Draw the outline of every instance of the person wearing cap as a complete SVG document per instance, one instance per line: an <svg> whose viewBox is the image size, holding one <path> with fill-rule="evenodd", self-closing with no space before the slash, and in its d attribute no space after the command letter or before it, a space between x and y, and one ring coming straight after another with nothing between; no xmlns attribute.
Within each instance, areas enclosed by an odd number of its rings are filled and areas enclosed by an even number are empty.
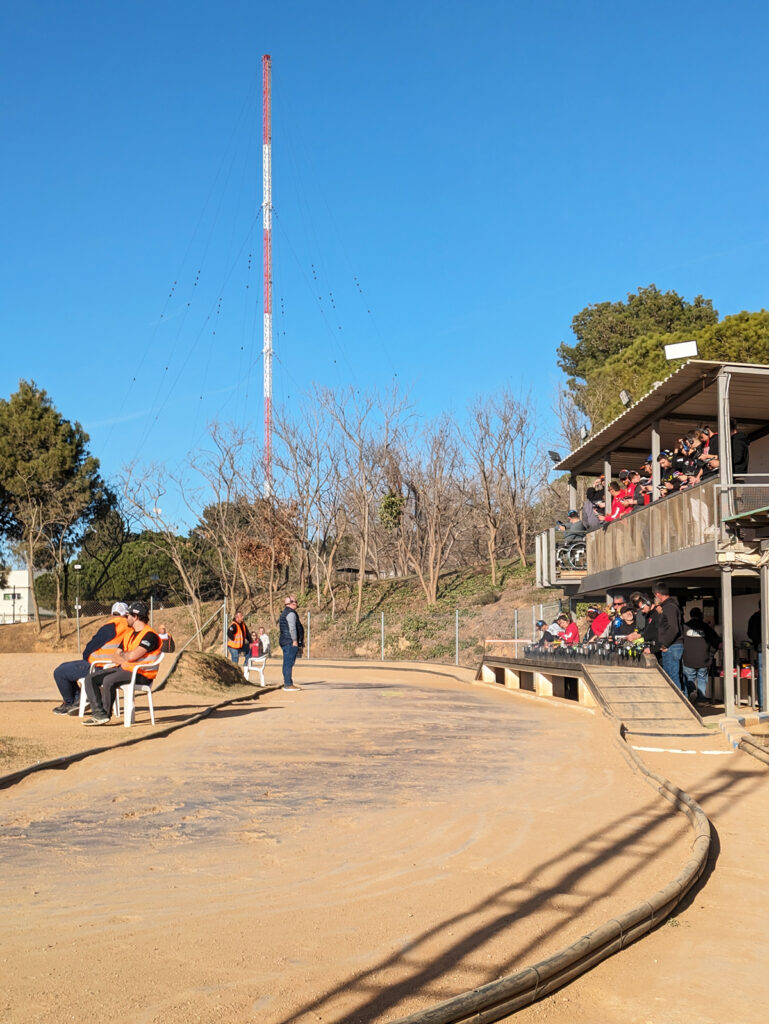
<svg viewBox="0 0 769 1024"><path fill-rule="evenodd" d="M293 692L301 690L293 682L292 674L294 664L304 639L304 630L297 611L297 601L295 596L285 597L285 607L279 618L279 644L283 652L283 691Z"/></svg>
<svg viewBox="0 0 769 1024"><path fill-rule="evenodd" d="M122 637L112 659L113 665L93 668L85 680L86 691L91 708L91 717L83 720L85 725L103 725L108 724L117 688L131 681L133 670L138 664L155 662L162 652L162 639L148 626L149 610L143 602L137 600L128 607L126 619L129 628ZM137 678L141 676L143 682L151 683L157 674L157 666L138 671Z"/></svg>
<svg viewBox="0 0 769 1024"><path fill-rule="evenodd" d="M556 528L564 533L564 543L572 543L578 540L584 539L586 532L586 528L582 522L579 513L575 508L568 511L568 522L566 524L559 522Z"/></svg>
<svg viewBox="0 0 769 1024"><path fill-rule="evenodd" d="M539 637L534 641L537 646L546 646L553 643L560 638L557 629L553 632L554 627L548 627L547 622L541 619L536 621L536 628L539 633Z"/></svg>
<svg viewBox="0 0 769 1024"><path fill-rule="evenodd" d="M79 679L87 676L93 663L100 659L110 658L117 648L123 633L129 629L126 618L128 607L124 602L117 602L112 606L110 619L100 627L82 651L82 659L63 663L54 670L53 676L62 698L62 703L52 710L56 715L77 714L79 710L80 694Z"/></svg>

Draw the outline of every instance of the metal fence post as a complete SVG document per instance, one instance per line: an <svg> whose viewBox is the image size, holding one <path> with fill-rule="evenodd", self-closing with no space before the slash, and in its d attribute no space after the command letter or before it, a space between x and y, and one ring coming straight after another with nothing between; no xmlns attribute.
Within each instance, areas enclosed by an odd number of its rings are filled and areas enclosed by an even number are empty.
<svg viewBox="0 0 769 1024"><path fill-rule="evenodd" d="M151 594L150 599L150 627L153 627L154 623L153 618L154 620L154 594Z"/></svg>
<svg viewBox="0 0 769 1024"><path fill-rule="evenodd" d="M385 661L385 644L384 621L384 611L381 614L381 661Z"/></svg>
<svg viewBox="0 0 769 1024"><path fill-rule="evenodd" d="M227 600L225 596L222 607L223 611L222 629L223 639L223 656L227 658Z"/></svg>
<svg viewBox="0 0 769 1024"><path fill-rule="evenodd" d="M459 611L457 608L455 611L455 665L459 666Z"/></svg>
<svg viewBox="0 0 769 1024"><path fill-rule="evenodd" d="M536 616L535 605L532 605L531 608L532 615L531 616L532 623L531 628L531 633L532 639L536 638Z"/></svg>
<svg viewBox="0 0 769 1024"><path fill-rule="evenodd" d="M307 618L307 654L306 656L307 660L311 660L311 613L308 609Z"/></svg>
<svg viewBox="0 0 769 1024"><path fill-rule="evenodd" d="M514 636L515 640L518 640L518 609L515 609L514 614Z"/></svg>

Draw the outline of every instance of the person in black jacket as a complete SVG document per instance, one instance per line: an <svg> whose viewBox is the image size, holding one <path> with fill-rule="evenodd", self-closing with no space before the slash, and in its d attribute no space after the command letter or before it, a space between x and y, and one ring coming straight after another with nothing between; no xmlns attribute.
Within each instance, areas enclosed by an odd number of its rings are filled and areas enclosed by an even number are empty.
<svg viewBox="0 0 769 1024"><path fill-rule="evenodd" d="M763 709L763 681L762 677L763 663L761 614L761 604L759 600L758 610L749 618L747 629L747 636L757 651L757 670L756 691L758 706L759 709Z"/></svg>
<svg viewBox="0 0 769 1024"><path fill-rule="evenodd" d="M696 607L691 609L689 620L684 624L683 637L683 653L682 664L684 681L687 687L689 697L692 702L706 699L706 689L710 665L713 655L720 645L721 639L709 625L704 621L702 609Z"/></svg>
<svg viewBox="0 0 769 1024"><path fill-rule="evenodd" d="M681 663L683 655L683 625L681 608L676 598L671 596L667 584L663 581L657 581L652 586L655 602L660 609L658 624L658 640L662 667L673 683L683 692L684 688L681 677Z"/></svg>
<svg viewBox="0 0 769 1024"><path fill-rule="evenodd" d="M278 621L279 629L279 643L283 653L283 691L293 692L301 690L293 682L292 673L294 664L304 639L304 630L297 612L297 601L294 596L290 596L285 599L285 606Z"/></svg>

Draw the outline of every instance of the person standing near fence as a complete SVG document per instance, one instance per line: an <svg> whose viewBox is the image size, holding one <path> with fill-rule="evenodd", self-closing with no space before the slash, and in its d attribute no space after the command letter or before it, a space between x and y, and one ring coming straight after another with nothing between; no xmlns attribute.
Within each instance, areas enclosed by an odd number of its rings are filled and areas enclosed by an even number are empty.
<svg viewBox="0 0 769 1024"><path fill-rule="evenodd" d="M297 611L297 601L295 596L290 596L285 599L285 606L278 621L279 629L279 643L283 653L283 691L293 692L301 690L293 682L292 671L300 648L303 644L304 636L304 630Z"/></svg>
<svg viewBox="0 0 769 1024"><path fill-rule="evenodd" d="M244 621L244 616L239 610L227 630L227 647L232 662L237 665L242 652L245 663L249 659L252 640L250 632Z"/></svg>

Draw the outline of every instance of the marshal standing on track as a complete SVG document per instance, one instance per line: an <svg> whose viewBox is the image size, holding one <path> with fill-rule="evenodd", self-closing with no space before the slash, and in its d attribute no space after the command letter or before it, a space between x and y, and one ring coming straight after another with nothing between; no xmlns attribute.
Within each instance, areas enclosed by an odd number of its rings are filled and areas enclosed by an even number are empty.
<svg viewBox="0 0 769 1024"><path fill-rule="evenodd" d="M233 663L237 665L241 654L243 655L244 663L248 663L252 638L249 630L245 623L243 614L237 611L227 631L227 642L228 652Z"/></svg>
<svg viewBox="0 0 769 1024"><path fill-rule="evenodd" d="M279 629L279 643L283 653L283 677L284 683L283 690L290 692L298 691L301 689L294 685L292 676L293 666L304 640L304 630L297 612L297 602L295 596L290 596L285 599L285 607L278 621Z"/></svg>

